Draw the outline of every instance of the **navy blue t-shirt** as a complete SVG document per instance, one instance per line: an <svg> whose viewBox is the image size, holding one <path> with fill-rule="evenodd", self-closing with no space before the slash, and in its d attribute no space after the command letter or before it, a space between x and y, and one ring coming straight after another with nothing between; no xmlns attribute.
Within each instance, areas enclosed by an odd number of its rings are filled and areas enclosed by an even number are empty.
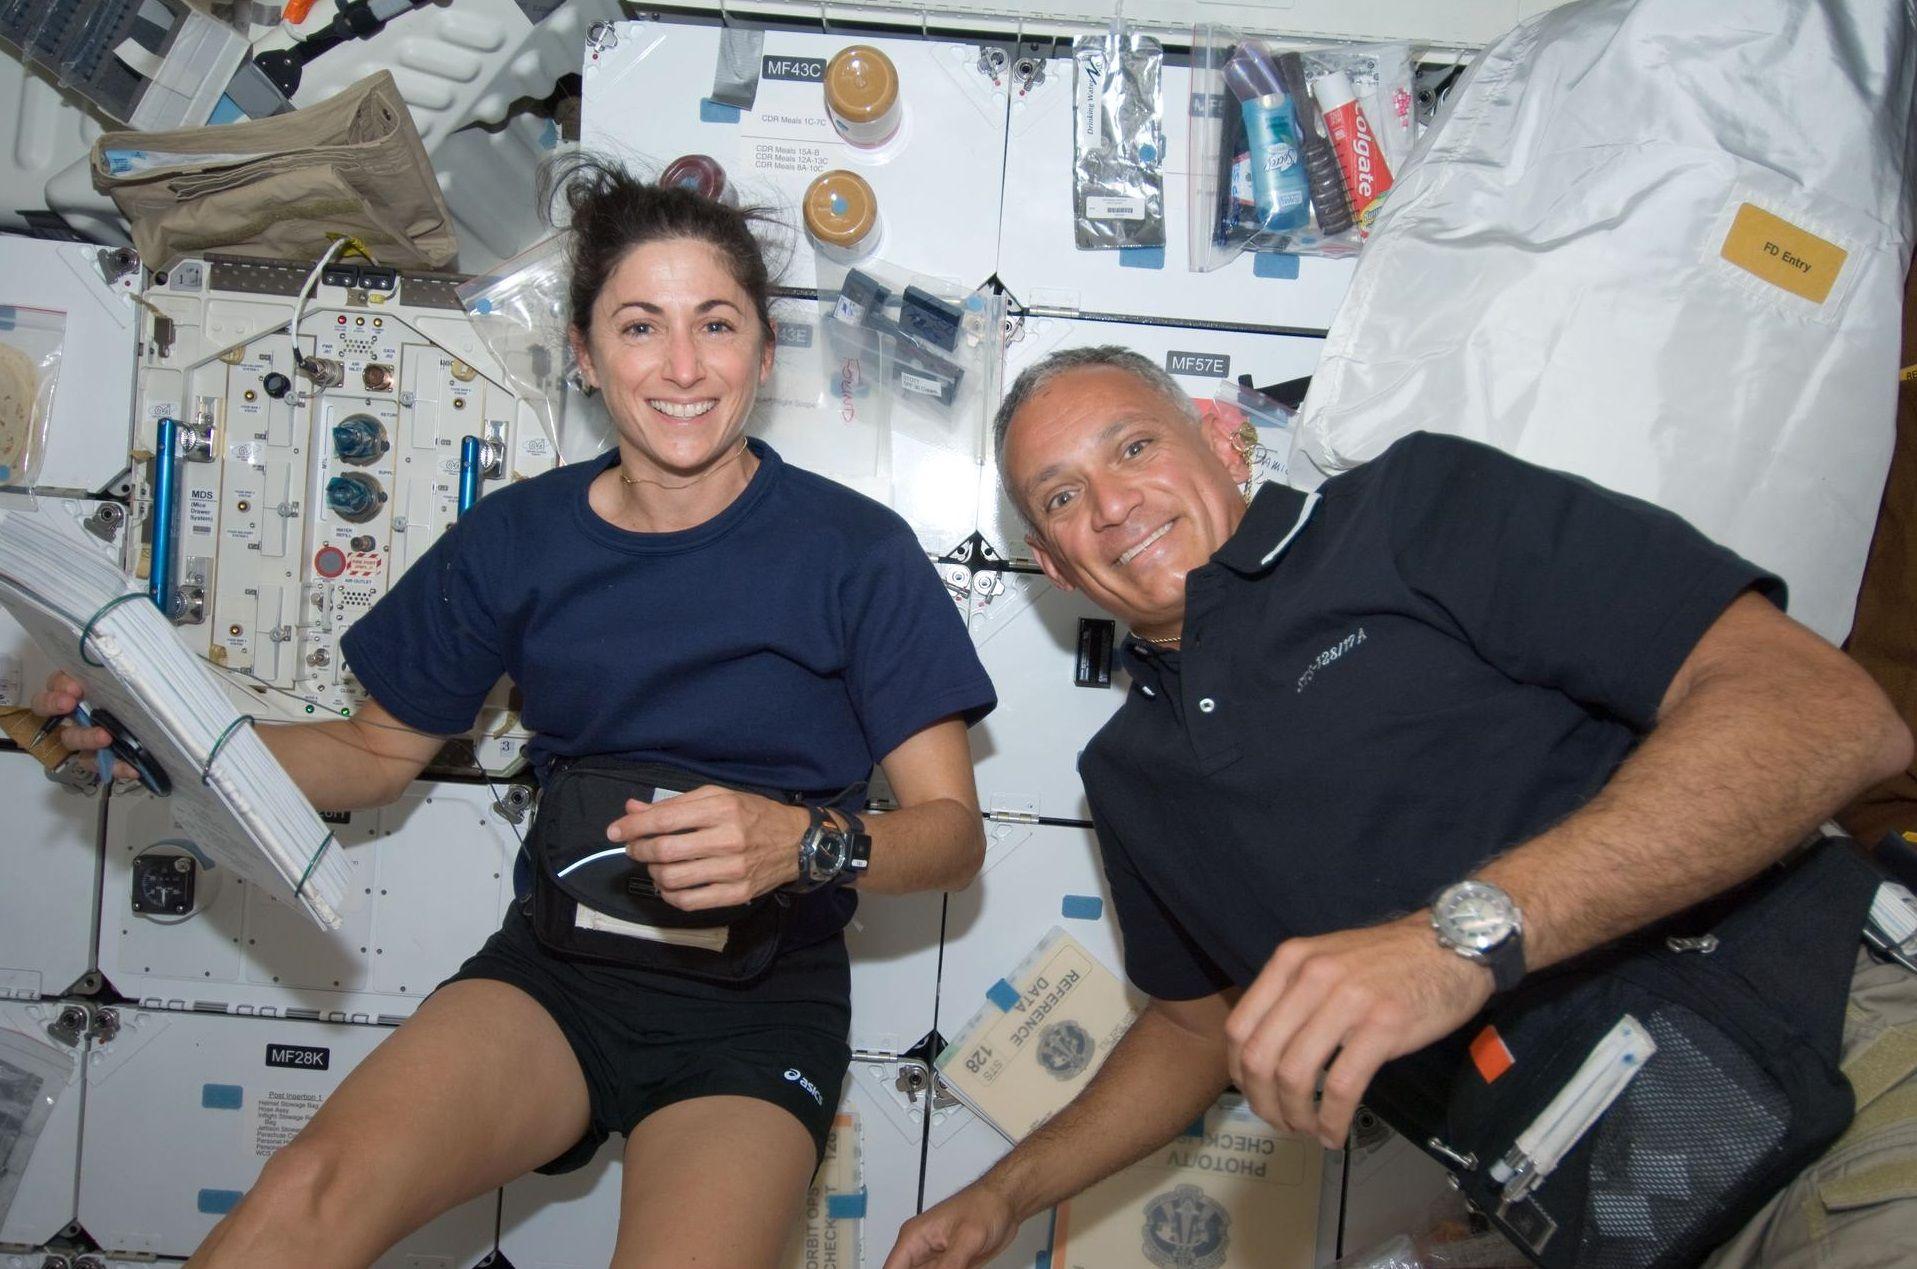
<svg viewBox="0 0 1917 1269"><path fill-rule="evenodd" d="M533 734L529 755L540 778L554 757L613 755L663 764L722 781L825 795L866 779L875 763L922 728L954 714L974 723L996 705L995 695L952 600L909 528L891 509L815 474L785 465L770 447L754 439L759 467L740 496L713 519L685 531L659 534L629 532L604 521L588 504L588 485L618 460L615 452L500 489L475 504L343 638L345 660L372 697L407 725L441 735L465 731L502 674L519 688L521 720ZM834 890L839 926L852 910L851 895Z"/></svg>

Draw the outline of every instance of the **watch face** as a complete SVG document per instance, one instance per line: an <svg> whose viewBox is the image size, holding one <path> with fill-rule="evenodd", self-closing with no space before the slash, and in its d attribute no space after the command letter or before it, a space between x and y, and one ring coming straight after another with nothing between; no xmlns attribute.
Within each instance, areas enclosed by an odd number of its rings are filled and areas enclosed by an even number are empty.
<svg viewBox="0 0 1917 1269"><path fill-rule="evenodd" d="M839 833L829 829L821 833L813 860L811 869L814 879L828 880L836 876L845 866L846 838Z"/></svg>
<svg viewBox="0 0 1917 1269"><path fill-rule="evenodd" d="M1464 882L1450 888L1440 895L1433 912L1434 920L1446 941L1470 950L1483 951L1495 947L1511 934L1516 927L1515 906L1502 891L1485 883Z"/></svg>

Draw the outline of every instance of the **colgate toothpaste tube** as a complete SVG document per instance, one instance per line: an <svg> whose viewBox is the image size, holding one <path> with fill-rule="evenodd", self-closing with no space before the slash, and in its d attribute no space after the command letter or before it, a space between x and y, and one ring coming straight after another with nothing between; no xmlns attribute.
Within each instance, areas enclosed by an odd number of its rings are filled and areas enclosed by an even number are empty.
<svg viewBox="0 0 1917 1269"><path fill-rule="evenodd" d="M1392 184L1392 176L1379 143L1345 73L1333 70L1312 81L1311 90L1317 101L1342 170L1352 210L1362 232L1367 232L1383 197Z"/></svg>

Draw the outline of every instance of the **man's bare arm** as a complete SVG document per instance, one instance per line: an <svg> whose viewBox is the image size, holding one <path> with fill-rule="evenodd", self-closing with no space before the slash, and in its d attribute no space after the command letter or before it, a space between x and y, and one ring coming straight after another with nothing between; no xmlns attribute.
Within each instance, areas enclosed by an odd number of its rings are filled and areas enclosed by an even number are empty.
<svg viewBox="0 0 1917 1269"><path fill-rule="evenodd" d="M1876 684L1848 657L1753 593L1738 599L1708 630L1667 689L1655 728L1592 801L1554 828L1487 865L1479 874L1510 892L1526 915L1526 965L1533 970L1576 955L1693 905L1758 873L1864 789L1909 765L1912 736Z"/></svg>
<svg viewBox="0 0 1917 1269"><path fill-rule="evenodd" d="M1028 1137L980 1179L906 1225L884 1269L962 1269L985 1262L1007 1242L1026 1219L1127 1166L1173 1138L1209 1107L1226 1087L1223 1028L1231 997L1221 994L1188 1001L1152 1001L1077 1098Z"/></svg>

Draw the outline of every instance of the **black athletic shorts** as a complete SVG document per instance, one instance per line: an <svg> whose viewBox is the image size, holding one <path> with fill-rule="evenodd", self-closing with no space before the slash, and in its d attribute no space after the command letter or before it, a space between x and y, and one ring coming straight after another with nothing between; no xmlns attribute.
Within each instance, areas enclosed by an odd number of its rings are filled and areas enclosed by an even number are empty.
<svg viewBox="0 0 1917 1269"><path fill-rule="evenodd" d="M612 1133L625 1134L652 1112L675 1102L708 1095L741 1095L765 1100L794 1113L811 1135L821 1160L849 1063L849 964L842 933L801 948L782 950L764 975L746 984L724 984L665 974L572 962L551 954L539 943L518 903L513 904L501 928L448 981L494 979L523 989L555 1019L581 1065L590 1095L590 1126L578 1143L536 1171L557 1174L583 1167Z"/></svg>

